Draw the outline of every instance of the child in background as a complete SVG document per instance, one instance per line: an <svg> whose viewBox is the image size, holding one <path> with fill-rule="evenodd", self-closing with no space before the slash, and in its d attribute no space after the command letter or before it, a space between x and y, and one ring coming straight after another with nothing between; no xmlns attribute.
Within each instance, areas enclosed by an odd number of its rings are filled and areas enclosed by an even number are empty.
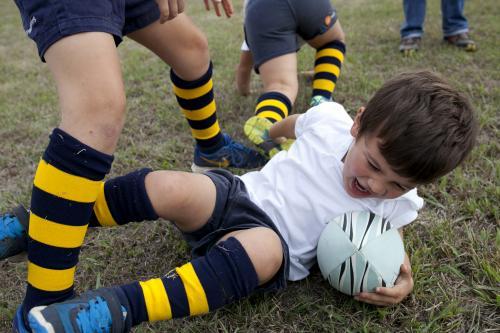
<svg viewBox="0 0 500 333"><path fill-rule="evenodd" d="M287 137L296 140L289 151L281 151L261 169L239 177L222 170L202 174L144 169L107 181L101 186L90 224L96 226L113 226L162 218L173 222L183 233L192 249L194 260L171 271L163 277L87 292L69 301L35 308L29 313L29 324L33 332L69 332L88 333L97 331L128 332L132 326L145 322L203 314L259 291L273 291L283 289L288 281L304 279L315 262L317 242L327 222L332 218L349 211L370 211L385 218L402 233L403 227L414 221L424 201L417 194L416 187L433 181L456 168L470 152L474 144L477 130L473 109L466 98L433 73L424 71L401 74L385 83L364 107L359 107L354 122L340 104L328 102L309 109L306 113L293 115L273 125L268 132L271 138ZM380 287L373 293L360 293L355 299L377 305L391 305L402 301L414 288L409 258L406 254L398 279L392 288Z"/></svg>
<svg viewBox="0 0 500 333"><path fill-rule="evenodd" d="M312 96L310 105L314 106L326 101L331 101L343 61L345 52L344 33L338 20L336 11L328 0L302 1L298 0L286 1L246 0L244 11L245 42L242 48L239 64L236 73L237 86L241 94L245 95L249 93L250 70L252 66L260 76L263 84L263 92L258 99L255 108L255 116L250 118L244 126L245 134L265 154L272 156L282 149L286 149L285 145L273 143L268 139L261 141L262 132L267 132L271 125L284 119L290 114L298 92L297 63L297 52L304 41L316 50Z"/></svg>

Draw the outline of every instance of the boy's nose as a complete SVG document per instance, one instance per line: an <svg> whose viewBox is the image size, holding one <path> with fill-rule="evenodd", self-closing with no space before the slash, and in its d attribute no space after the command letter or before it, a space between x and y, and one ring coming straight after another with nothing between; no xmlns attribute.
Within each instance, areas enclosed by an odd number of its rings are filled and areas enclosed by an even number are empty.
<svg viewBox="0 0 500 333"><path fill-rule="evenodd" d="M387 192L387 190L384 183L381 181L376 179L370 178L368 181L368 185L371 192L375 194L380 196L384 196Z"/></svg>

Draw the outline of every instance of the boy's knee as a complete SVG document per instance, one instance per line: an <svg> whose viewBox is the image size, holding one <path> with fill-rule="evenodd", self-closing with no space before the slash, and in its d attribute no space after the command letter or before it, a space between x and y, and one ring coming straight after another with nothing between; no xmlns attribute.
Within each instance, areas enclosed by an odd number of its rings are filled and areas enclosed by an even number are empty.
<svg viewBox="0 0 500 333"><path fill-rule="evenodd" d="M197 28L193 26L192 31L190 35L191 35L188 42L187 40L187 47L197 53L197 54L209 56L208 42L207 38L203 32Z"/></svg>
<svg viewBox="0 0 500 333"><path fill-rule="evenodd" d="M267 282L273 278L279 270L283 262L283 249L281 240L277 233L271 229L264 227L253 228L233 236L240 242L247 253L256 271L259 281L259 286Z"/></svg>
<svg viewBox="0 0 500 333"><path fill-rule="evenodd" d="M124 125L126 109L126 99L124 93L120 93L109 96L104 96L95 100L97 104L93 113L92 111L92 115L98 124L97 128L105 138L113 139L118 138Z"/></svg>

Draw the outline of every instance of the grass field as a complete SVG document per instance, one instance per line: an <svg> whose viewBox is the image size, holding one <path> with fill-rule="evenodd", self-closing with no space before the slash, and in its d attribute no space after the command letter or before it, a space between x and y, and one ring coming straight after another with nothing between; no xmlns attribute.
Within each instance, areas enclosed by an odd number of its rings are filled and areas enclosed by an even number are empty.
<svg viewBox="0 0 500 333"><path fill-rule="evenodd" d="M365 103L383 81L402 70L428 68L441 73L471 98L482 126L477 146L465 164L443 179L420 190L427 203L417 221L406 229L406 246L412 261L415 283L414 292L397 307L379 308L359 303L331 289L316 270L305 280L290 284L287 290L274 295L258 295L198 318L138 326L134 332L381 332L475 332L500 331L500 216L499 159L500 51L496 37L500 33L499 6L496 0L470 1L466 3L466 14L470 21L472 34L479 46L478 53L467 53L442 43L439 1L429 1L425 36L421 51L414 57L405 60L398 52L399 26L402 17L401 0L340 0L335 2L347 37L348 53L336 91L336 99L352 112ZM5 210L20 202L28 205L34 169L47 143L49 130L58 124L57 98L54 84L46 66L39 62L34 45L24 33L13 1L0 1L0 44L0 210ZM154 56L128 39L119 47L128 99L127 124L121 137L111 176L142 167L188 170L192 159L193 145L185 120L179 111L172 92L167 67ZM166 220L152 223L136 224L113 230L95 230L88 232L75 281L78 291L162 275L189 258L188 249L175 229ZM243 141L242 124L252 113L257 94L244 98L236 94L233 74L242 37L241 20L241 1L235 1L237 15L231 19L217 19L213 13L204 13L201 0L193 0L188 3L188 12L208 36L215 69L214 77L220 120L224 130ZM0 262L0 332L8 332L15 309L23 299L26 263ZM308 83L302 81L295 112L305 112L311 90ZM301 71L312 67L313 52L305 47L299 54ZM252 87L258 91L260 82L255 76Z"/></svg>

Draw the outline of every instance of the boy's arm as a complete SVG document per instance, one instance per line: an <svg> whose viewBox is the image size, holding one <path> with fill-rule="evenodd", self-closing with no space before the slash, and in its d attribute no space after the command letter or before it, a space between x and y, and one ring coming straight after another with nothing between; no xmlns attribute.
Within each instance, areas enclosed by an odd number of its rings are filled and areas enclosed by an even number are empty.
<svg viewBox="0 0 500 333"><path fill-rule="evenodd" d="M298 118L301 114L295 114L288 117L281 121L277 122L270 128L269 133L270 138L274 140L279 138L284 137L288 139L296 139L295 132L295 125Z"/></svg>
<svg viewBox="0 0 500 333"><path fill-rule="evenodd" d="M378 287L374 293L361 293L354 298L357 300L362 301L373 305L386 306L393 305L401 302L406 296L410 294L413 289L414 282L412 277L410 260L407 254L405 253L404 263L401 266L399 275L395 283L394 287L390 288L384 287ZM398 231L403 240L403 231L401 227Z"/></svg>

